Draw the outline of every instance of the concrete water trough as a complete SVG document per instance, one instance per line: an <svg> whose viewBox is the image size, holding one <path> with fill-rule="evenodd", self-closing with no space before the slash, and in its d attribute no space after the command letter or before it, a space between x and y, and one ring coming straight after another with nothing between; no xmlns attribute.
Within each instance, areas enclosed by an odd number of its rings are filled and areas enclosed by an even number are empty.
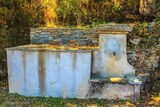
<svg viewBox="0 0 160 107"><path fill-rule="evenodd" d="M86 48L86 49L82 47L83 48L60 47L60 48L55 46L45 45L25 45L27 46L23 46L12 48L8 48L7 50L8 66L9 88L9 92L12 93L16 93L27 96L41 96L50 97L48 96L57 97L63 97L76 98L74 97L82 98L86 97L87 92L88 92L91 67L91 50Z"/></svg>

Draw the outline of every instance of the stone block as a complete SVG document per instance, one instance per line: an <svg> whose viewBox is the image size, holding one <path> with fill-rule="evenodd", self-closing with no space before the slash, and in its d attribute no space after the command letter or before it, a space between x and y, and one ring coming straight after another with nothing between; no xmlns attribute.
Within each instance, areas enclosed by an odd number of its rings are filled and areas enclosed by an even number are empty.
<svg viewBox="0 0 160 107"><path fill-rule="evenodd" d="M32 45L33 44L44 44L48 43L49 36L47 35L34 35L30 36L30 37Z"/></svg>
<svg viewBox="0 0 160 107"><path fill-rule="evenodd" d="M69 43L71 46L74 45L76 45L76 40L70 40Z"/></svg>
<svg viewBox="0 0 160 107"><path fill-rule="evenodd" d="M37 33L41 33L42 31L43 30L38 30L38 29L34 31Z"/></svg>
<svg viewBox="0 0 160 107"><path fill-rule="evenodd" d="M120 99L139 99L140 95L140 85L134 85L126 84L110 83L92 82L91 81L90 86L89 98L93 98L106 99L115 99L113 100Z"/></svg>
<svg viewBox="0 0 160 107"><path fill-rule="evenodd" d="M54 40L49 40L49 44L56 45L61 45L62 43L61 44L61 39L52 39Z"/></svg>

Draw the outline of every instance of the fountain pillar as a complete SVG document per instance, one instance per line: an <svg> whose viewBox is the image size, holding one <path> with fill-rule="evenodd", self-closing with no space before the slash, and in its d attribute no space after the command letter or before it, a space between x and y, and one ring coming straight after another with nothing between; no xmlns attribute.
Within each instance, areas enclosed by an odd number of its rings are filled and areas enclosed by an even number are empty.
<svg viewBox="0 0 160 107"><path fill-rule="evenodd" d="M126 49L126 41L127 33L132 30L132 28L126 25L122 24L105 24L103 25L102 25L97 28L97 32L99 35L99 43L100 49L101 67L102 67L100 73L100 77L124 77L127 75L135 75L135 71L133 67L129 64L127 60Z"/></svg>

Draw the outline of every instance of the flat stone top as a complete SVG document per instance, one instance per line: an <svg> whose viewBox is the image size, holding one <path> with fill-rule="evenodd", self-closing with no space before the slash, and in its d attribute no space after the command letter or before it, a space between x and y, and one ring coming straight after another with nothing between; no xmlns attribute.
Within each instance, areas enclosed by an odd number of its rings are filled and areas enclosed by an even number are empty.
<svg viewBox="0 0 160 107"><path fill-rule="evenodd" d="M124 24L120 24L110 23L108 24L103 24L98 27L97 26L97 31L98 33L105 32L120 32L118 33L123 32L128 32L132 31L132 27L128 26L130 25Z"/></svg>
<svg viewBox="0 0 160 107"><path fill-rule="evenodd" d="M44 27L40 27L38 28L31 28L29 29L36 30L83 30L85 29L79 28L50 28Z"/></svg>
<svg viewBox="0 0 160 107"><path fill-rule="evenodd" d="M127 84L136 85L140 85L143 83L135 76L127 76L126 78L118 77L112 77L106 78L98 77L97 75L97 78L95 74L94 77L93 75L89 81L92 82L102 82L107 83L118 84L116 83L121 84Z"/></svg>
<svg viewBox="0 0 160 107"><path fill-rule="evenodd" d="M88 46L73 46L75 47L71 46L62 46L56 45L42 44L38 44L34 45L33 44L29 45L26 45L15 47L5 49L8 50L15 50L30 51L53 51L60 52L58 51L71 52L90 52L90 51L99 49L99 47L95 46L97 47L93 46L94 47Z"/></svg>

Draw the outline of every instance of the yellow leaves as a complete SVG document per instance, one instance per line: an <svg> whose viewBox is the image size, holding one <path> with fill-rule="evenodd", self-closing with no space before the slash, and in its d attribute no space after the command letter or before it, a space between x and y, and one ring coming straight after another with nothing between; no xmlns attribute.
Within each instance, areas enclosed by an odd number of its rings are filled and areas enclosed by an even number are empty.
<svg viewBox="0 0 160 107"><path fill-rule="evenodd" d="M128 102L125 102L126 107L134 107L136 106L131 103L127 101Z"/></svg>
<svg viewBox="0 0 160 107"><path fill-rule="evenodd" d="M118 105L114 105L111 107L121 107Z"/></svg>
<svg viewBox="0 0 160 107"><path fill-rule="evenodd" d="M160 102L160 97L154 97L153 100L159 102Z"/></svg>
<svg viewBox="0 0 160 107"><path fill-rule="evenodd" d="M128 101L127 101L123 104L115 104L107 105L107 107L135 107L137 106L133 104ZM116 102L115 101L115 103L116 103Z"/></svg>
<svg viewBox="0 0 160 107"><path fill-rule="evenodd" d="M85 107L100 107L96 104L90 104Z"/></svg>
<svg viewBox="0 0 160 107"><path fill-rule="evenodd" d="M151 101L149 102L147 103L151 105L156 105L160 106L160 96L158 97L152 97Z"/></svg>
<svg viewBox="0 0 160 107"><path fill-rule="evenodd" d="M44 11L43 9L44 15L44 19L46 26L47 27L51 27L55 28L56 27L57 15L57 10L56 12L57 6L57 0L43 0L45 1L41 2L42 7L43 5Z"/></svg>
<svg viewBox="0 0 160 107"><path fill-rule="evenodd" d="M110 81L115 82L121 82L123 79L124 78L114 77L110 77Z"/></svg>
<svg viewBox="0 0 160 107"><path fill-rule="evenodd" d="M155 102L153 101L148 102L149 105L155 104Z"/></svg>
<svg viewBox="0 0 160 107"><path fill-rule="evenodd" d="M78 107L76 104L66 103L65 106L68 107Z"/></svg>

